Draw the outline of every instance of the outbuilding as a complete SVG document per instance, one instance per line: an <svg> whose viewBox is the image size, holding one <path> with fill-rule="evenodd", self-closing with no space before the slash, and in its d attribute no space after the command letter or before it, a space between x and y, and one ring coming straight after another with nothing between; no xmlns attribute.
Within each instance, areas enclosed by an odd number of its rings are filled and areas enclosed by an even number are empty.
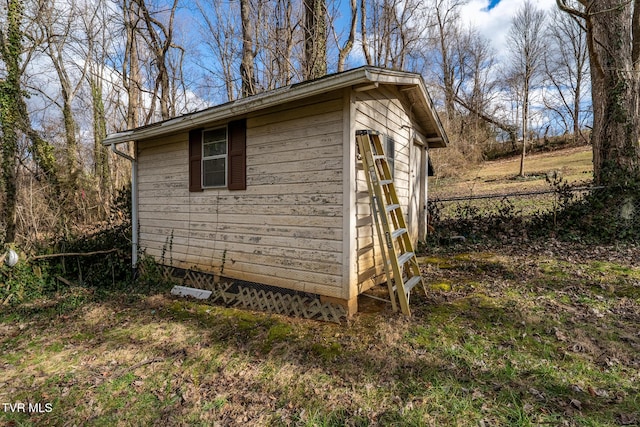
<svg viewBox="0 0 640 427"><path fill-rule="evenodd" d="M357 295L385 280L365 177L357 154L356 130L367 129L382 133L397 192L414 242L425 237L427 228L426 211L430 148L445 147L448 140L420 75L366 66L241 99L151 125L109 135L104 143L119 153L118 144L133 142L135 155L129 158L133 161L134 263L138 252L142 250L192 287L210 289L215 297L231 303L312 317L335 317L357 312Z"/></svg>

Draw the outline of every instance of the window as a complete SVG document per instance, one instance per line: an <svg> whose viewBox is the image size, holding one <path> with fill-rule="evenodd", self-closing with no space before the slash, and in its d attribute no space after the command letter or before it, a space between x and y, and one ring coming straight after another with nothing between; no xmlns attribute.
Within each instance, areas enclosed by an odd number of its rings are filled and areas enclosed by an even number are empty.
<svg viewBox="0 0 640 427"><path fill-rule="evenodd" d="M225 187L227 174L227 127L209 130L202 131L202 185L204 188L209 187Z"/></svg>
<svg viewBox="0 0 640 427"><path fill-rule="evenodd" d="M190 192L201 192L205 188L226 188L231 191L245 190L247 186L246 169L246 119L239 119L228 123L227 126L209 129L193 129L189 131L188 154L189 181L188 186Z"/></svg>

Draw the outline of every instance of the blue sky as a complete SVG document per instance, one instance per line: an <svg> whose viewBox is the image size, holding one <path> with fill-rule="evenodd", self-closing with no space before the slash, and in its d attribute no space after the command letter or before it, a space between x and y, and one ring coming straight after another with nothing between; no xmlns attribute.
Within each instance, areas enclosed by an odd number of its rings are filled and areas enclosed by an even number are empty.
<svg viewBox="0 0 640 427"><path fill-rule="evenodd" d="M473 25L483 36L489 40L499 56L505 51L507 34L510 26L512 18L518 10L522 7L526 0L470 0L467 4L461 7L461 17L463 21L469 25ZM531 0L536 7L543 10L549 10L556 7L556 0Z"/></svg>
<svg viewBox="0 0 640 427"><path fill-rule="evenodd" d="M488 11L492 9L500 3L500 0L490 0L488 5L487 8Z"/></svg>

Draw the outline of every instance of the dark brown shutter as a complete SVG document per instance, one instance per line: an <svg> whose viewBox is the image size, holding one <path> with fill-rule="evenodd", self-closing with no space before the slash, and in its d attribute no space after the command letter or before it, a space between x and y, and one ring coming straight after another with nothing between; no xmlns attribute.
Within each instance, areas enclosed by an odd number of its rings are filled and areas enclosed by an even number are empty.
<svg viewBox="0 0 640 427"><path fill-rule="evenodd" d="M228 124L228 190L246 190L246 120L241 120L233 121Z"/></svg>
<svg viewBox="0 0 640 427"><path fill-rule="evenodd" d="M198 192L203 191L202 186L202 133L202 129L197 129L189 131L189 192Z"/></svg>

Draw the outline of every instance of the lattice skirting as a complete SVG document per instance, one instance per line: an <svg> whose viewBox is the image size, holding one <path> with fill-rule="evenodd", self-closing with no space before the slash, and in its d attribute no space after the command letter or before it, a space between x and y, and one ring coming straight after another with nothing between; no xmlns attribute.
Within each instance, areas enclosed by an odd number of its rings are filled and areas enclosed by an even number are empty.
<svg viewBox="0 0 640 427"><path fill-rule="evenodd" d="M347 319L347 309L341 305L328 302L322 302L319 296L314 294L298 292L272 286L228 279L222 279L218 276L193 270L186 270L168 266L160 266L164 279L175 281L184 286L212 291L209 301L229 306L269 312L290 316L340 323Z"/></svg>

